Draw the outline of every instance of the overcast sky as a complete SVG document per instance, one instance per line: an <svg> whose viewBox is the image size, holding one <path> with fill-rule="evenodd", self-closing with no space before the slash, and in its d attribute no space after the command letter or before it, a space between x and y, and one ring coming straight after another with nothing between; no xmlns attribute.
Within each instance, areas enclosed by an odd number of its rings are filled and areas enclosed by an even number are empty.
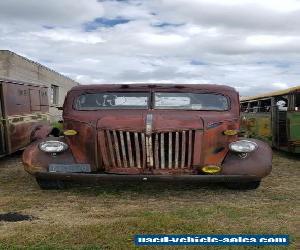
<svg viewBox="0 0 300 250"><path fill-rule="evenodd" d="M106 0L49 0L45 1L35 0L10 0L0 2L0 49L8 49L39 62L84 84L89 83L152 82L193 83L213 83L230 85L236 88L243 95L250 95L300 85L300 1L294 0L165 0Z"/></svg>

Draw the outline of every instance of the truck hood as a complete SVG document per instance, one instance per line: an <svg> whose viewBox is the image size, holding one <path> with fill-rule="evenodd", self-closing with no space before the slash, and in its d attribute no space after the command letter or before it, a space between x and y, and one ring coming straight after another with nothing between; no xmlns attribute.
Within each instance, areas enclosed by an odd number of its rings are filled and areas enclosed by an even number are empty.
<svg viewBox="0 0 300 250"><path fill-rule="evenodd" d="M97 129L120 130L130 131L135 132L145 132L147 124L151 126L151 132L166 132L178 130L202 130L204 125L202 119L199 115L183 113L179 115L174 113L168 114L156 114L151 112L139 115L117 114L119 115L108 115L101 118L97 121Z"/></svg>

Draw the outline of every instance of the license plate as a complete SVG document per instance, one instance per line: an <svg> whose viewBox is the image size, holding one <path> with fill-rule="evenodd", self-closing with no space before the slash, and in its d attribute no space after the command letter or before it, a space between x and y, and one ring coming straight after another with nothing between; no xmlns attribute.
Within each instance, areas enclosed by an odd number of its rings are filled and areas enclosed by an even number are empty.
<svg viewBox="0 0 300 250"><path fill-rule="evenodd" d="M68 173L87 173L91 172L91 168L89 164L49 164L49 172L53 172Z"/></svg>

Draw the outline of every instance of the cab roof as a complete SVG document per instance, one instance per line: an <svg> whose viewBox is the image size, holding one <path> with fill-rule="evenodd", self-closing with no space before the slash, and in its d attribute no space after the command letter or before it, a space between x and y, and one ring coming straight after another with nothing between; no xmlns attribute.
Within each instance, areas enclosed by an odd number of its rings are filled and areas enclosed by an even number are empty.
<svg viewBox="0 0 300 250"><path fill-rule="evenodd" d="M232 87L224 85L212 84L164 84L158 83L144 84L146 83L140 84L135 84L137 83L133 84L102 84L82 85L76 86L71 89L71 91L76 90L76 91L99 90L101 91L106 90L122 90L126 89L131 90L143 90L158 89L162 89L167 90L165 89L176 90L182 89L191 90L201 90L217 92L236 92L236 90Z"/></svg>

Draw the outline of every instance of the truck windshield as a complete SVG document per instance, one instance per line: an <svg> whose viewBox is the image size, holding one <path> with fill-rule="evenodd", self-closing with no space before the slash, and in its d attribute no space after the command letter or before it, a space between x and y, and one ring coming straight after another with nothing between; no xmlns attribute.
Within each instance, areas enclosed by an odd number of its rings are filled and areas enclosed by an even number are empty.
<svg viewBox="0 0 300 250"><path fill-rule="evenodd" d="M84 94L78 97L75 104L77 110L87 110L108 109L148 109L149 95L148 93L131 93L113 92L115 93L109 92L111 93L90 93Z"/></svg>
<svg viewBox="0 0 300 250"><path fill-rule="evenodd" d="M175 93L157 92L153 94L153 109L178 109L193 110L224 111L229 109L229 105L228 98L220 94L204 93ZM148 109L150 106L150 93L128 92L111 92L107 93L88 93L80 95L75 102L75 108L78 110L86 110L109 109Z"/></svg>
<svg viewBox="0 0 300 250"><path fill-rule="evenodd" d="M229 109L228 98L224 96L219 94L193 93L167 93L161 92L159 93L155 93L154 102L154 107L157 109L177 109L198 110L224 111Z"/></svg>

